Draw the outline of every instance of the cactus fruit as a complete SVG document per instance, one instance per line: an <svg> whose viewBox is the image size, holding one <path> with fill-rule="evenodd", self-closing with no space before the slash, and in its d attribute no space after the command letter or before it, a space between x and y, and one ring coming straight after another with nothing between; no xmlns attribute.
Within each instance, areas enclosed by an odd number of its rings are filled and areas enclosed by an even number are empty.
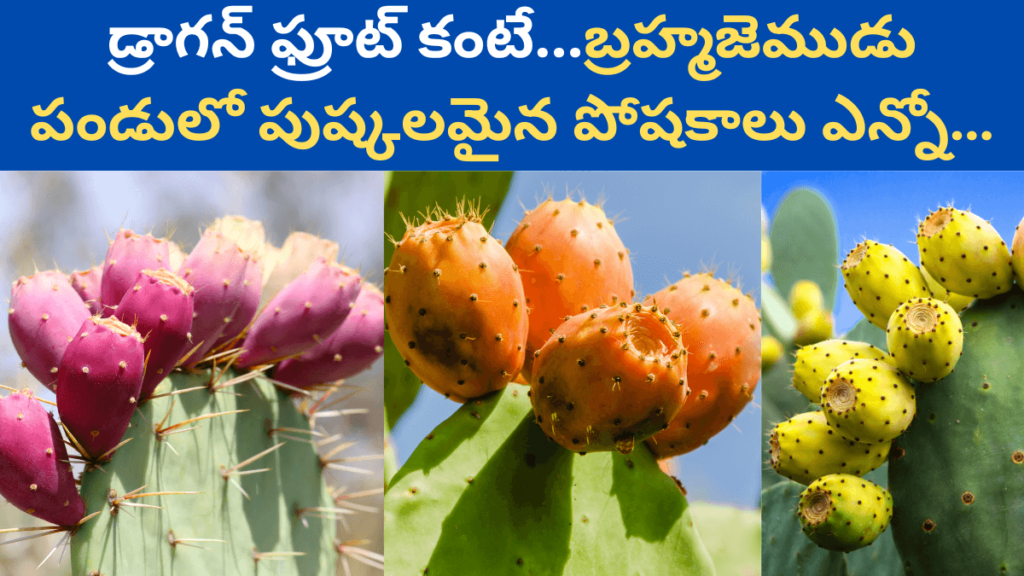
<svg viewBox="0 0 1024 576"><path fill-rule="evenodd" d="M1009 250L1005 243L991 224L972 213L946 207L930 213L918 226L917 242L922 266L945 288L955 293L981 298L988 298L1010 290L1013 283L1013 270Z"/></svg>
<svg viewBox="0 0 1024 576"><path fill-rule="evenodd" d="M529 314L529 336L527 340L525 378L531 380L533 353L546 343L553 332L566 318L604 305L615 306L621 302L630 303L634 296L632 271L629 256L611 221L600 207L568 198L558 202L549 198L526 214L508 240L506 247L521 276Z"/></svg>
<svg viewBox="0 0 1024 576"><path fill-rule="evenodd" d="M790 305L794 315L798 320L813 311L820 311L824 309L824 297L819 286L815 282L808 280L800 280L793 285L790 291L789 298Z"/></svg>
<svg viewBox="0 0 1024 576"><path fill-rule="evenodd" d="M893 498L888 491L864 479L848 474L832 474L814 481L801 493L798 513L805 534L820 547L830 550L850 552L871 544L887 527L893 515Z"/></svg>
<svg viewBox="0 0 1024 576"><path fill-rule="evenodd" d="M936 281L924 267L919 267L920 271L925 279L929 289L932 293L933 297L938 300L946 302L952 309L958 313L964 310L974 301L973 297L963 295L954 293L948 290Z"/></svg>
<svg viewBox="0 0 1024 576"><path fill-rule="evenodd" d="M0 494L18 509L58 526L74 526L83 518L85 509L78 492L67 452L56 422L29 390L22 390L0 399Z"/></svg>
<svg viewBox="0 0 1024 576"><path fill-rule="evenodd" d="M246 269L252 259L234 243L218 232L207 229L195 247L183 263L178 274L195 288L193 324L191 330L193 348L186 363L192 366L200 362L215 345L227 327L231 325L234 315L245 298L247 292L245 284Z"/></svg>
<svg viewBox="0 0 1024 576"><path fill-rule="evenodd" d="M266 251L266 235L262 222L248 219L243 216L230 215L216 219L210 228L222 234L237 245L242 250L260 259ZM312 263L307 261L307 266Z"/></svg>
<svg viewBox="0 0 1024 576"><path fill-rule="evenodd" d="M264 271L264 279L260 305L261 310L282 289L305 271L321 257L325 258L329 262L336 262L340 247L335 243L304 232L293 232L285 240L280 250L274 249L268 260L269 265ZM266 245L263 251L270 253L272 248Z"/></svg>
<svg viewBox="0 0 1024 576"><path fill-rule="evenodd" d="M353 270L320 257L302 274L296 278L275 295L253 322L241 346L243 350L236 363L241 368L273 363L289 357L296 356L314 347L338 329L354 307L362 282L361 276Z"/></svg>
<svg viewBox="0 0 1024 576"><path fill-rule="evenodd" d="M339 328L319 344L295 358L283 360L274 372L274 380L305 388L319 384L325 384L350 377L368 368L382 355L385 335L384 326L384 296L373 284L364 283L351 312Z"/></svg>
<svg viewBox="0 0 1024 576"><path fill-rule="evenodd" d="M761 338L761 370L764 371L769 369L777 362L784 352L781 342L775 338L770 336L766 336Z"/></svg>
<svg viewBox="0 0 1024 576"><path fill-rule="evenodd" d="M857 245L847 256L841 267L846 289L854 303L870 322L884 330L891 315L901 303L916 297L931 297L931 293L921 272L902 252L892 246L866 240Z"/></svg>
<svg viewBox="0 0 1024 576"><path fill-rule="evenodd" d="M964 340L961 320L955 311L946 303L931 298L918 298L902 304L890 318L887 330L887 343L894 365L906 376L922 382L932 382L946 377L954 370L962 353Z"/></svg>
<svg viewBox="0 0 1024 576"><path fill-rule="evenodd" d="M187 256L177 243L168 240L168 254L169 252L168 264L165 268L172 271L176 271L180 270L181 266L184 262Z"/></svg>
<svg viewBox="0 0 1024 576"><path fill-rule="evenodd" d="M692 395L666 429L646 442L660 459L689 452L701 446L727 426L751 401L760 376L759 344L761 333L761 319L754 302L727 281L715 278L709 273L689 275L645 300L645 304L655 304L680 328L681 342L687 351L687 382Z"/></svg>
<svg viewBox="0 0 1024 576"><path fill-rule="evenodd" d="M385 277L385 306L389 333L411 371L431 388L459 403L505 387L523 368L528 325L525 296L516 265L498 242L491 237L480 223L480 215L470 207L461 206L456 215L433 210L421 226L409 221L403 239L398 241Z"/></svg>
<svg viewBox="0 0 1024 576"><path fill-rule="evenodd" d="M1024 218L1021 223L1016 227L1012 245L1011 260L1018 285L1024 286Z"/></svg>
<svg viewBox="0 0 1024 576"><path fill-rule="evenodd" d="M9 307L9 329L12 341L24 365L35 378L50 389L55 390L58 367L68 343L89 316L89 308L71 286L66 276L58 271L44 271L29 277L22 277L13 283Z"/></svg>
<svg viewBox="0 0 1024 576"><path fill-rule="evenodd" d="M194 309L193 296L194 288L175 274L163 269L142 271L136 281L136 285L125 294L114 315L119 320L135 328L144 339L144 356L146 360L146 368L138 401L143 402L149 399L153 392L191 348L190 340Z"/></svg>
<svg viewBox="0 0 1024 576"><path fill-rule="evenodd" d="M796 353L793 378L793 386L816 405L821 400L821 390L832 371L841 364L849 360L856 359L879 360L892 363L886 352L867 343L843 340L829 340L812 345L802 347Z"/></svg>
<svg viewBox="0 0 1024 576"><path fill-rule="evenodd" d="M231 320L225 327L216 341L213 347L220 348L233 345L244 333L253 322L259 310L262 287L262 267L255 255L250 255L250 259L247 265L242 283L242 292L238 307L232 315Z"/></svg>
<svg viewBox="0 0 1024 576"><path fill-rule="evenodd" d="M687 399L687 351L683 348L676 325L653 306L629 305L623 302L619 306L603 307L571 317L562 324L536 355L530 396L537 422L548 436L567 449L577 452L618 451L623 454L630 454L635 444L668 427Z"/></svg>
<svg viewBox="0 0 1024 576"><path fill-rule="evenodd" d="M120 443L139 400L145 366L144 344L142 338L134 328L112 317L107 318L93 317L85 321L66 350L58 372L57 402L61 420L77 441L87 459L94 460L110 456L109 452Z"/></svg>
<svg viewBox="0 0 1024 576"><path fill-rule="evenodd" d="M916 400L914 386L902 376L896 368L881 360L855 359L841 364L833 370L822 389L820 402L829 424L836 432L849 439L869 444L887 442L902 434L910 424L916 412Z"/></svg>
<svg viewBox="0 0 1024 576"><path fill-rule="evenodd" d="M102 310L101 299L102 267L98 265L84 271L74 271L70 276L72 286L89 308L92 315L101 314Z"/></svg>
<svg viewBox="0 0 1024 576"><path fill-rule="evenodd" d="M126 292L132 287L140 272L145 269L154 270L170 266L168 240L155 238L150 235L140 235L126 229L119 229L111 243L104 262L101 283L102 316L110 316Z"/></svg>
<svg viewBox="0 0 1024 576"><path fill-rule="evenodd" d="M871 445L853 441L835 433L829 426L824 413L816 411L797 415L775 426L770 435L770 464L777 473L805 485L826 475L841 473L862 476L886 463L892 443L888 442Z"/></svg>
<svg viewBox="0 0 1024 576"><path fill-rule="evenodd" d="M797 327L797 331L794 337L794 343L798 345L804 346L827 340L832 336L834 320L831 315L827 311L820 309L814 309L807 312L798 320Z"/></svg>

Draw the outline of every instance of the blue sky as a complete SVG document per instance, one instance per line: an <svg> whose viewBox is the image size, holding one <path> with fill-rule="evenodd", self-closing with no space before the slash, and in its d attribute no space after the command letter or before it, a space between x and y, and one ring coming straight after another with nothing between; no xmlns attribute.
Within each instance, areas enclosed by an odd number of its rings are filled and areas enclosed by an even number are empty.
<svg viewBox="0 0 1024 576"><path fill-rule="evenodd" d="M616 229L631 254L637 298L657 291L680 278L683 271L700 271L707 265L717 264L722 273L731 272L743 281L743 287L759 300L760 174L756 172L707 173L691 172L516 172L508 196L498 215L491 234L505 241L523 215L523 206L531 208L550 191L558 198L565 196L566 188L582 190L590 201L604 200L606 213L617 220ZM759 494L761 465L759 451L760 409L750 404L734 423L700 449L675 460L675 473L687 488L690 499L753 507ZM412 408L403 417L392 433L399 460L404 461L426 435L459 407L430 390L423 388ZM761 403L759 389L753 403Z"/></svg>
<svg viewBox="0 0 1024 576"><path fill-rule="evenodd" d="M952 201L957 208L968 209L990 221L1009 245L1024 213L1024 172L765 172L762 178L762 199L770 218L787 190L800 186L809 186L821 192L833 206L838 226L840 259L863 238L891 244L901 250L912 261L920 263L915 238L917 223L931 211ZM843 333L854 325L862 316L843 289L840 283L835 312L837 333Z"/></svg>

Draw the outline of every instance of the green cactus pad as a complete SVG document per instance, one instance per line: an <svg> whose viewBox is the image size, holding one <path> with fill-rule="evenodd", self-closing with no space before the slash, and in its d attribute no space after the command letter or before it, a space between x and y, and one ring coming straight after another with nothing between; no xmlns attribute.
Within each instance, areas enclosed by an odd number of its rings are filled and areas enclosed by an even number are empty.
<svg viewBox="0 0 1024 576"><path fill-rule="evenodd" d="M1017 287L1008 294L975 303L961 315L965 336L964 353L952 375L923 389L918 398L918 416L906 433L895 441L889 471L889 484L897 506L892 530L909 576L933 576L977 574L1024 574L1024 539L1020 538L1020 527L1024 525L1024 419L1020 413L1024 402L1024 356L1021 352L1024 327L1024 293Z"/></svg>
<svg viewBox="0 0 1024 576"><path fill-rule="evenodd" d="M691 506L692 514L699 533L712 558L718 576L738 576L759 574L761 567L761 515L759 510L744 510L726 506L697 502Z"/></svg>
<svg viewBox="0 0 1024 576"><path fill-rule="evenodd" d="M802 347L797 351L793 376L793 386L815 404L820 403L821 389L833 369L844 362L857 358L888 361L888 354L879 348L863 342L836 339Z"/></svg>
<svg viewBox="0 0 1024 576"><path fill-rule="evenodd" d="M135 412L125 438L133 438L101 469L84 473L81 492L89 513L102 511L71 538L72 573L171 575L176 574L219 574L232 575L268 573L287 575L332 574L338 559L334 547L336 533L335 522L310 515L297 516L297 509L334 506L313 445L293 440L242 469L271 468L267 472L233 477L251 499L220 476L221 465L229 468L283 441L267 432L278 427L309 429L309 422L294 407L290 399L266 380L258 379L212 395L204 389L152 400ZM209 414L237 410L248 411L195 422L199 429L167 436L159 442L152 430L167 414L172 398L176 399L164 426ZM153 496L130 501L164 509L123 507L113 516L107 495L112 489L120 496L145 486L141 492L192 491L202 494ZM157 394L206 385L209 374L174 375L157 389ZM253 551L262 552L302 552L304 556L267 557L256 563ZM225 542L191 542L210 550L189 547L186 539L211 539ZM183 541L172 547L169 532Z"/></svg>
<svg viewBox="0 0 1024 576"><path fill-rule="evenodd" d="M799 414L777 426L772 432L770 442L772 447L771 463L776 472L799 483L807 485L819 478L830 474L843 473L862 476L884 464L890 451L890 442L872 445L849 440L834 432L829 426L823 413L818 411Z"/></svg>
<svg viewBox="0 0 1024 576"><path fill-rule="evenodd" d="M812 483L800 494L799 515L803 532L814 542L823 548L846 552L856 550L872 544L887 527L893 515L893 499L889 492L867 480L848 474L834 474L820 478Z"/></svg>
<svg viewBox="0 0 1024 576"><path fill-rule="evenodd" d="M393 478L385 497L385 540L389 543L385 575L405 576L471 574L508 575L714 575L711 560L697 534L686 499L671 478L662 472L646 446L626 456L611 451L578 456L550 441L534 422L526 387L512 383L502 391L468 402L427 437Z"/></svg>
<svg viewBox="0 0 1024 576"><path fill-rule="evenodd" d="M839 257L835 219L827 202L817 191L807 188L797 188L788 192L778 207L774 216L770 233L773 258L771 273L776 286L781 294L789 294L794 284L801 280L811 280L820 287L823 297L823 307L827 310L833 310L838 280L835 264Z"/></svg>

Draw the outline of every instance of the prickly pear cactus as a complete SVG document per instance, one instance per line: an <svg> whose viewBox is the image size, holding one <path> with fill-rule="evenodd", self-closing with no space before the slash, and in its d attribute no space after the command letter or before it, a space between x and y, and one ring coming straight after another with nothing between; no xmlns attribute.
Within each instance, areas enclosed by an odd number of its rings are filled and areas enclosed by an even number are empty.
<svg viewBox="0 0 1024 576"><path fill-rule="evenodd" d="M905 434L894 441L888 481L895 501L895 517L891 528L909 576L964 574L1024 574L1024 540L1015 536L1024 519L1024 426L1020 411L1024 398L1021 380L1024 370L1024 356L1020 355L1024 320L1024 292L1017 286L1009 294L976 302L962 316L965 342L963 355L954 372L918 396L918 416Z"/></svg>
<svg viewBox="0 0 1024 576"><path fill-rule="evenodd" d="M266 570L276 574L331 574L338 559L335 550L336 525L323 511L337 508L322 478L322 465L312 444L280 438L310 427L309 422L293 405L289 397L261 378L211 394L207 387L211 376L205 371L195 375L173 374L156 392L162 394L199 389L151 400L136 411L124 439L130 439L102 469L88 471L82 476L81 493L89 513L101 513L83 525L71 539L72 574L255 574ZM220 383L229 382L230 372Z"/></svg>
<svg viewBox="0 0 1024 576"><path fill-rule="evenodd" d="M512 383L502 391L469 402L428 435L392 480L385 497L385 541L401 543L401 553L389 555L385 574L559 574L566 575L629 574L648 576L671 574L700 576L714 574L711 560L696 531L687 500L670 477L661 471L651 452L642 444L628 456L612 452L591 453L581 457L550 441L534 421L527 387Z"/></svg>

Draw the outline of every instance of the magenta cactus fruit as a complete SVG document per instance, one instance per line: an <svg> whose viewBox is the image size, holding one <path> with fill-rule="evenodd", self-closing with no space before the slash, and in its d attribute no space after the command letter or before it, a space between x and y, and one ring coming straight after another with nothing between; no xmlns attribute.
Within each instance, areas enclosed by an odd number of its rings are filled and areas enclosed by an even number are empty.
<svg viewBox="0 0 1024 576"><path fill-rule="evenodd" d="M0 494L18 509L43 520L59 526L74 526L84 517L85 507L79 495L66 449L57 424L30 391L22 390L0 399Z"/></svg>
<svg viewBox="0 0 1024 576"><path fill-rule="evenodd" d="M689 392L687 384L687 357L677 326L655 307L623 303L619 306L601 308L571 317L558 327L550 339L536 354L530 396L537 422L549 437L564 447L575 452L616 451L627 455L636 444L666 428L683 406Z"/></svg>
<svg viewBox="0 0 1024 576"><path fill-rule="evenodd" d="M25 366L35 378L52 390L55 389L58 368L66 347L83 322L90 316L89 308L73 288L64 274L58 271L46 271L16 280L12 289L9 308L9 330L14 345Z"/></svg>
<svg viewBox="0 0 1024 576"><path fill-rule="evenodd" d="M135 285L123 298L115 313L117 319L135 328L144 339L144 357L146 361L146 370L138 400L142 402L148 399L157 387L191 348L190 335L194 311L193 296L194 289L176 274L163 269L141 271Z"/></svg>
<svg viewBox="0 0 1024 576"><path fill-rule="evenodd" d="M261 308L282 289L303 273L321 257L330 262L336 262L339 251L338 244L305 232L293 232L287 237L280 250L272 249L266 245L264 249L269 256L265 272L264 287L261 299Z"/></svg>
<svg viewBox="0 0 1024 576"><path fill-rule="evenodd" d="M138 401L143 379L145 357L142 337L135 329L113 317L106 318L92 317L85 321L65 352L58 374L57 402L61 420L85 451L84 458L95 459L104 456L122 440Z"/></svg>
<svg viewBox="0 0 1024 576"><path fill-rule="evenodd" d="M227 327L231 325L235 314L246 295L245 277L251 258L234 243L218 232L208 229L182 265L178 274L194 288L194 310L191 341L193 349L185 363L190 366L200 363L208 352L213 349Z"/></svg>
<svg viewBox="0 0 1024 576"><path fill-rule="evenodd" d="M102 316L110 316L124 295L133 285L140 272L145 269L167 268L171 264L168 240L155 238L150 235L140 235L126 229L120 229L110 244L103 266L101 288Z"/></svg>
<svg viewBox="0 0 1024 576"><path fill-rule="evenodd" d="M245 276L242 283L242 293L238 307L232 316L231 322L226 326L215 344L215 349L230 345L239 339L252 322L259 310L262 286L262 265L255 256L250 254L250 260L246 268Z"/></svg>
<svg viewBox="0 0 1024 576"><path fill-rule="evenodd" d="M251 326L241 346L243 350L235 364L241 368L276 362L302 353L314 347L338 329L354 307L362 282L358 273L348 267L331 262L321 256L309 269L286 286L266 305Z"/></svg>
<svg viewBox="0 0 1024 576"><path fill-rule="evenodd" d="M71 285L87 305L92 314L101 314L102 310L101 297L102 267L98 265L84 271L75 271L70 275Z"/></svg>
<svg viewBox="0 0 1024 576"><path fill-rule="evenodd" d="M296 358L282 361L274 373L274 379L294 386L305 387L334 382L341 379L348 378L368 368L382 355L385 335L384 322L384 296L376 286L366 283L362 287L351 312L339 328L322 342Z"/></svg>

